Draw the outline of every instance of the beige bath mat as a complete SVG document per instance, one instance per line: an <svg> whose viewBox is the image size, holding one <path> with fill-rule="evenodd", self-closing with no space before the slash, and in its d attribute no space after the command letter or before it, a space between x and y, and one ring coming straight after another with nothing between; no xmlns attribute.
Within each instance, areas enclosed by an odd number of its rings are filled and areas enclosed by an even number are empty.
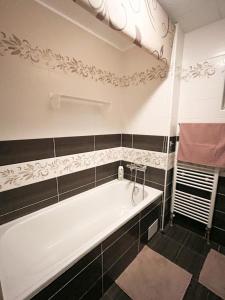
<svg viewBox="0 0 225 300"><path fill-rule="evenodd" d="M192 275L149 248L146 245L134 260L119 277L116 282L127 294L130 297L134 300L166 300L171 299L175 300L182 299L190 282Z"/></svg>
<svg viewBox="0 0 225 300"><path fill-rule="evenodd" d="M221 297L223 299L225 299L225 255L222 254L212 249L211 249L205 261L199 277L199 282L217 295Z"/></svg>

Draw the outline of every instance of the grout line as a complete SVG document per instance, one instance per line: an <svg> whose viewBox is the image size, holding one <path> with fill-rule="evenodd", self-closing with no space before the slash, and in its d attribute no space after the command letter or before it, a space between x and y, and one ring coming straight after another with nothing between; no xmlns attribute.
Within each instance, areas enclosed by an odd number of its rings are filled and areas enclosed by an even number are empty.
<svg viewBox="0 0 225 300"><path fill-rule="evenodd" d="M101 256L101 252L97 257L90 262L81 270L74 276L68 281L60 288L47 299L49 300L51 299L56 295L65 287L73 280L79 275L86 269L96 260ZM65 274L64 273L70 269L70 268L68 269L63 273L61 275ZM100 276L99 278L96 280L99 280ZM74 266L76 264L75 262ZM71 267L73 267L72 265ZM79 260L78 261L79 263Z"/></svg>
<svg viewBox="0 0 225 300"><path fill-rule="evenodd" d="M220 195L225 196L225 194L217 192L217 195Z"/></svg>
<svg viewBox="0 0 225 300"><path fill-rule="evenodd" d="M103 252L107 251L110 247L114 245L117 241L130 231L132 229L136 226L139 221L138 221L128 229L117 238L110 244L104 249L103 248ZM118 230L122 228L123 226L118 229ZM113 236L113 233L112 234Z"/></svg>
<svg viewBox="0 0 225 300"><path fill-rule="evenodd" d="M56 157L56 149L55 142L55 138L53 138L53 145L54 157Z"/></svg>
<svg viewBox="0 0 225 300"><path fill-rule="evenodd" d="M63 195L69 192L75 191L83 187L85 187L89 185L96 183L94 182L90 182L90 183L83 185L80 186L76 188L63 192L58 195Z"/></svg>
<svg viewBox="0 0 225 300"><path fill-rule="evenodd" d="M102 181L103 180L114 176L118 174L116 173L113 174L100 179L96 180L96 182Z"/></svg>
<svg viewBox="0 0 225 300"><path fill-rule="evenodd" d="M141 216L141 213L139 213L139 222L138 220L139 225L138 236L138 254L140 250L140 241L141 237L140 228L140 224L141 218L140 220Z"/></svg>
<svg viewBox="0 0 225 300"><path fill-rule="evenodd" d="M58 203L59 201L59 190L58 177L56 177L56 183L57 193Z"/></svg>
<svg viewBox="0 0 225 300"><path fill-rule="evenodd" d="M119 260L135 245L136 242L137 244L138 240L137 238L130 246L131 247L127 248L125 252L119 256L117 260L111 265L109 269L108 269L102 274L104 275L110 270L111 270L114 265L115 267L116 262L117 264Z"/></svg>
<svg viewBox="0 0 225 300"><path fill-rule="evenodd" d="M58 180L58 176L54 177L56 178L56 183L57 195L58 203L59 201L59 187ZM54 158L56 158L56 149L55 138L53 138L53 142L54 152Z"/></svg>
<svg viewBox="0 0 225 300"><path fill-rule="evenodd" d="M94 181L94 185L96 188L96 181L97 175L97 171L96 160L94 163L95 167L94 168L94 174L95 172L94 177L95 177ZM94 153L96 150L96 137L94 134Z"/></svg>
<svg viewBox="0 0 225 300"><path fill-rule="evenodd" d="M97 168L95 165L94 170L94 185L96 188L97 174Z"/></svg>
<svg viewBox="0 0 225 300"><path fill-rule="evenodd" d="M98 182L111 177L116 175L117 173L110 175L106 177L100 179L95 182L96 181L93 181L87 184L79 186L79 187L65 191L66 192L59 193L59 195L63 195L69 192L75 191L83 187L90 186L88 185L94 184Z"/></svg>
<svg viewBox="0 0 225 300"><path fill-rule="evenodd" d="M162 200L160 202L152 207L150 211L147 212L147 213L142 216L141 216L140 220L144 218L145 217L150 213L156 208L159 206L161 206Z"/></svg>
<svg viewBox="0 0 225 300"><path fill-rule="evenodd" d="M1 215L0 216L1 217L8 215L17 211L23 210L25 208L30 207L43 202L54 198L58 196L55 196L57 195L50 197L39 201L35 203L28 205L22 207L6 213Z"/></svg>
<svg viewBox="0 0 225 300"><path fill-rule="evenodd" d="M165 146L165 139L166 137L164 135L163 142L162 152L164 152Z"/></svg>
<svg viewBox="0 0 225 300"><path fill-rule="evenodd" d="M213 226L212 228L216 228L217 229L225 232L225 229L222 228L217 226Z"/></svg>
<svg viewBox="0 0 225 300"><path fill-rule="evenodd" d="M100 277L92 284L90 286L84 293L84 294L81 295L83 296L79 297L79 299L77 300L82 300L87 294L96 284L96 282L103 276Z"/></svg>
<svg viewBox="0 0 225 300"><path fill-rule="evenodd" d="M102 295L103 297L104 289L103 274L104 267L103 269L104 264L103 251L102 242L101 244L101 249L102 263L102 270L101 274L102 282Z"/></svg>
<svg viewBox="0 0 225 300"><path fill-rule="evenodd" d="M216 211L220 213L225 214L225 211L220 211L222 210L215 209L214 212Z"/></svg>

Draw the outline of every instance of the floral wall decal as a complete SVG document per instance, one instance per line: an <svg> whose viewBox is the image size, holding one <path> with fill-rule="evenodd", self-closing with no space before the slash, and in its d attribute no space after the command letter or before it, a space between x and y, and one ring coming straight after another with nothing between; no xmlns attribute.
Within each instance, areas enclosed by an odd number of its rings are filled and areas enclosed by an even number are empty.
<svg viewBox="0 0 225 300"><path fill-rule="evenodd" d="M119 0L115 1L107 0L70 0L81 6L92 14L101 21L102 21L115 30L120 31L126 35L137 45L144 48L158 59L169 65L171 56L173 40L174 39L175 27L167 14L159 4L157 0Z"/></svg>
<svg viewBox="0 0 225 300"><path fill-rule="evenodd" d="M75 74L83 78L87 78L99 82L117 87L125 87L138 86L146 84L153 80L166 78L168 71L168 66L159 64L155 67L148 68L140 72L136 72L132 74L124 75L118 75L109 71L101 69L94 65L87 65L81 60L74 57L69 57L55 52L49 48L43 49L38 46L34 46L26 39L22 39L13 34L7 34L3 32L0 32L0 56L10 55L15 56L28 61L34 64L41 64L52 70L55 70L70 74ZM138 37L138 43L140 38Z"/></svg>
<svg viewBox="0 0 225 300"><path fill-rule="evenodd" d="M205 62L196 63L196 64L183 69L181 75L181 77L182 79L187 81L191 79L207 77L208 79L216 74L216 67L214 64L207 62L209 61L203 61Z"/></svg>

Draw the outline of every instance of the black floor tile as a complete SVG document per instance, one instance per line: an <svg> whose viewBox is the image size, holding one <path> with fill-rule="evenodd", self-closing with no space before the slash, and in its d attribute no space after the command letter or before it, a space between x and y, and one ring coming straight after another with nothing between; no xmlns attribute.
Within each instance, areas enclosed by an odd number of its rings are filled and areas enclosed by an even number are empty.
<svg viewBox="0 0 225 300"><path fill-rule="evenodd" d="M202 285L201 284L194 280L192 280L187 290L183 299L184 300L207 300L208 294L208 289L206 288Z"/></svg>
<svg viewBox="0 0 225 300"><path fill-rule="evenodd" d="M199 235L195 233L190 232L190 234L184 244L185 247L191 249L191 250L196 252L201 255L206 256L210 250L212 248L216 250L218 250L218 244L212 241L208 245L206 239Z"/></svg>
<svg viewBox="0 0 225 300"><path fill-rule="evenodd" d="M102 298L99 299L101 300L113 300L105 293Z"/></svg>
<svg viewBox="0 0 225 300"><path fill-rule="evenodd" d="M225 246L219 246L219 252L225 255Z"/></svg>
<svg viewBox="0 0 225 300"><path fill-rule="evenodd" d="M178 243L164 234L163 234L159 232L149 241L148 245L151 249L155 251L172 261L174 261L178 254L181 249L182 245L179 243Z"/></svg>
<svg viewBox="0 0 225 300"><path fill-rule="evenodd" d="M172 227L168 225L165 229L165 235L166 235L172 239L179 243L184 244L187 239L188 239L190 235L190 231L178 225L174 224Z"/></svg>
<svg viewBox="0 0 225 300"><path fill-rule="evenodd" d="M131 300L131 298L118 286L115 282L109 289L106 293L109 298L109 299L114 300Z"/></svg>
<svg viewBox="0 0 225 300"><path fill-rule="evenodd" d="M198 279L199 274L202 268L205 258L204 256L198 254L190 249L186 247L182 247L181 251L179 253L176 258L174 262L181 267L185 269L192 274L195 279Z"/></svg>
<svg viewBox="0 0 225 300"><path fill-rule="evenodd" d="M195 280L193 278L187 290L183 299L184 300L220 300L221 298L216 295L198 282Z"/></svg>

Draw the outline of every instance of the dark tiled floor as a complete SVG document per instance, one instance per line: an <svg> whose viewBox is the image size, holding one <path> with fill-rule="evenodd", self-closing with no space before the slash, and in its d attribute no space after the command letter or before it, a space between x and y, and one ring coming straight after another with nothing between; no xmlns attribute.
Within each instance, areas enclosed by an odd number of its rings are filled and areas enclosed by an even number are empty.
<svg viewBox="0 0 225 300"><path fill-rule="evenodd" d="M183 300L217 300L221 299L198 282L198 277L206 257L210 249L212 248L225 254L225 248L213 242L209 245L207 245L205 239L201 236L188 230L178 225L174 225L173 227L167 227L164 233L159 232L149 241L148 246L152 249L186 270L191 273L192 273L193 277L184 297ZM100 300L129 300L130 298L114 283Z"/></svg>

